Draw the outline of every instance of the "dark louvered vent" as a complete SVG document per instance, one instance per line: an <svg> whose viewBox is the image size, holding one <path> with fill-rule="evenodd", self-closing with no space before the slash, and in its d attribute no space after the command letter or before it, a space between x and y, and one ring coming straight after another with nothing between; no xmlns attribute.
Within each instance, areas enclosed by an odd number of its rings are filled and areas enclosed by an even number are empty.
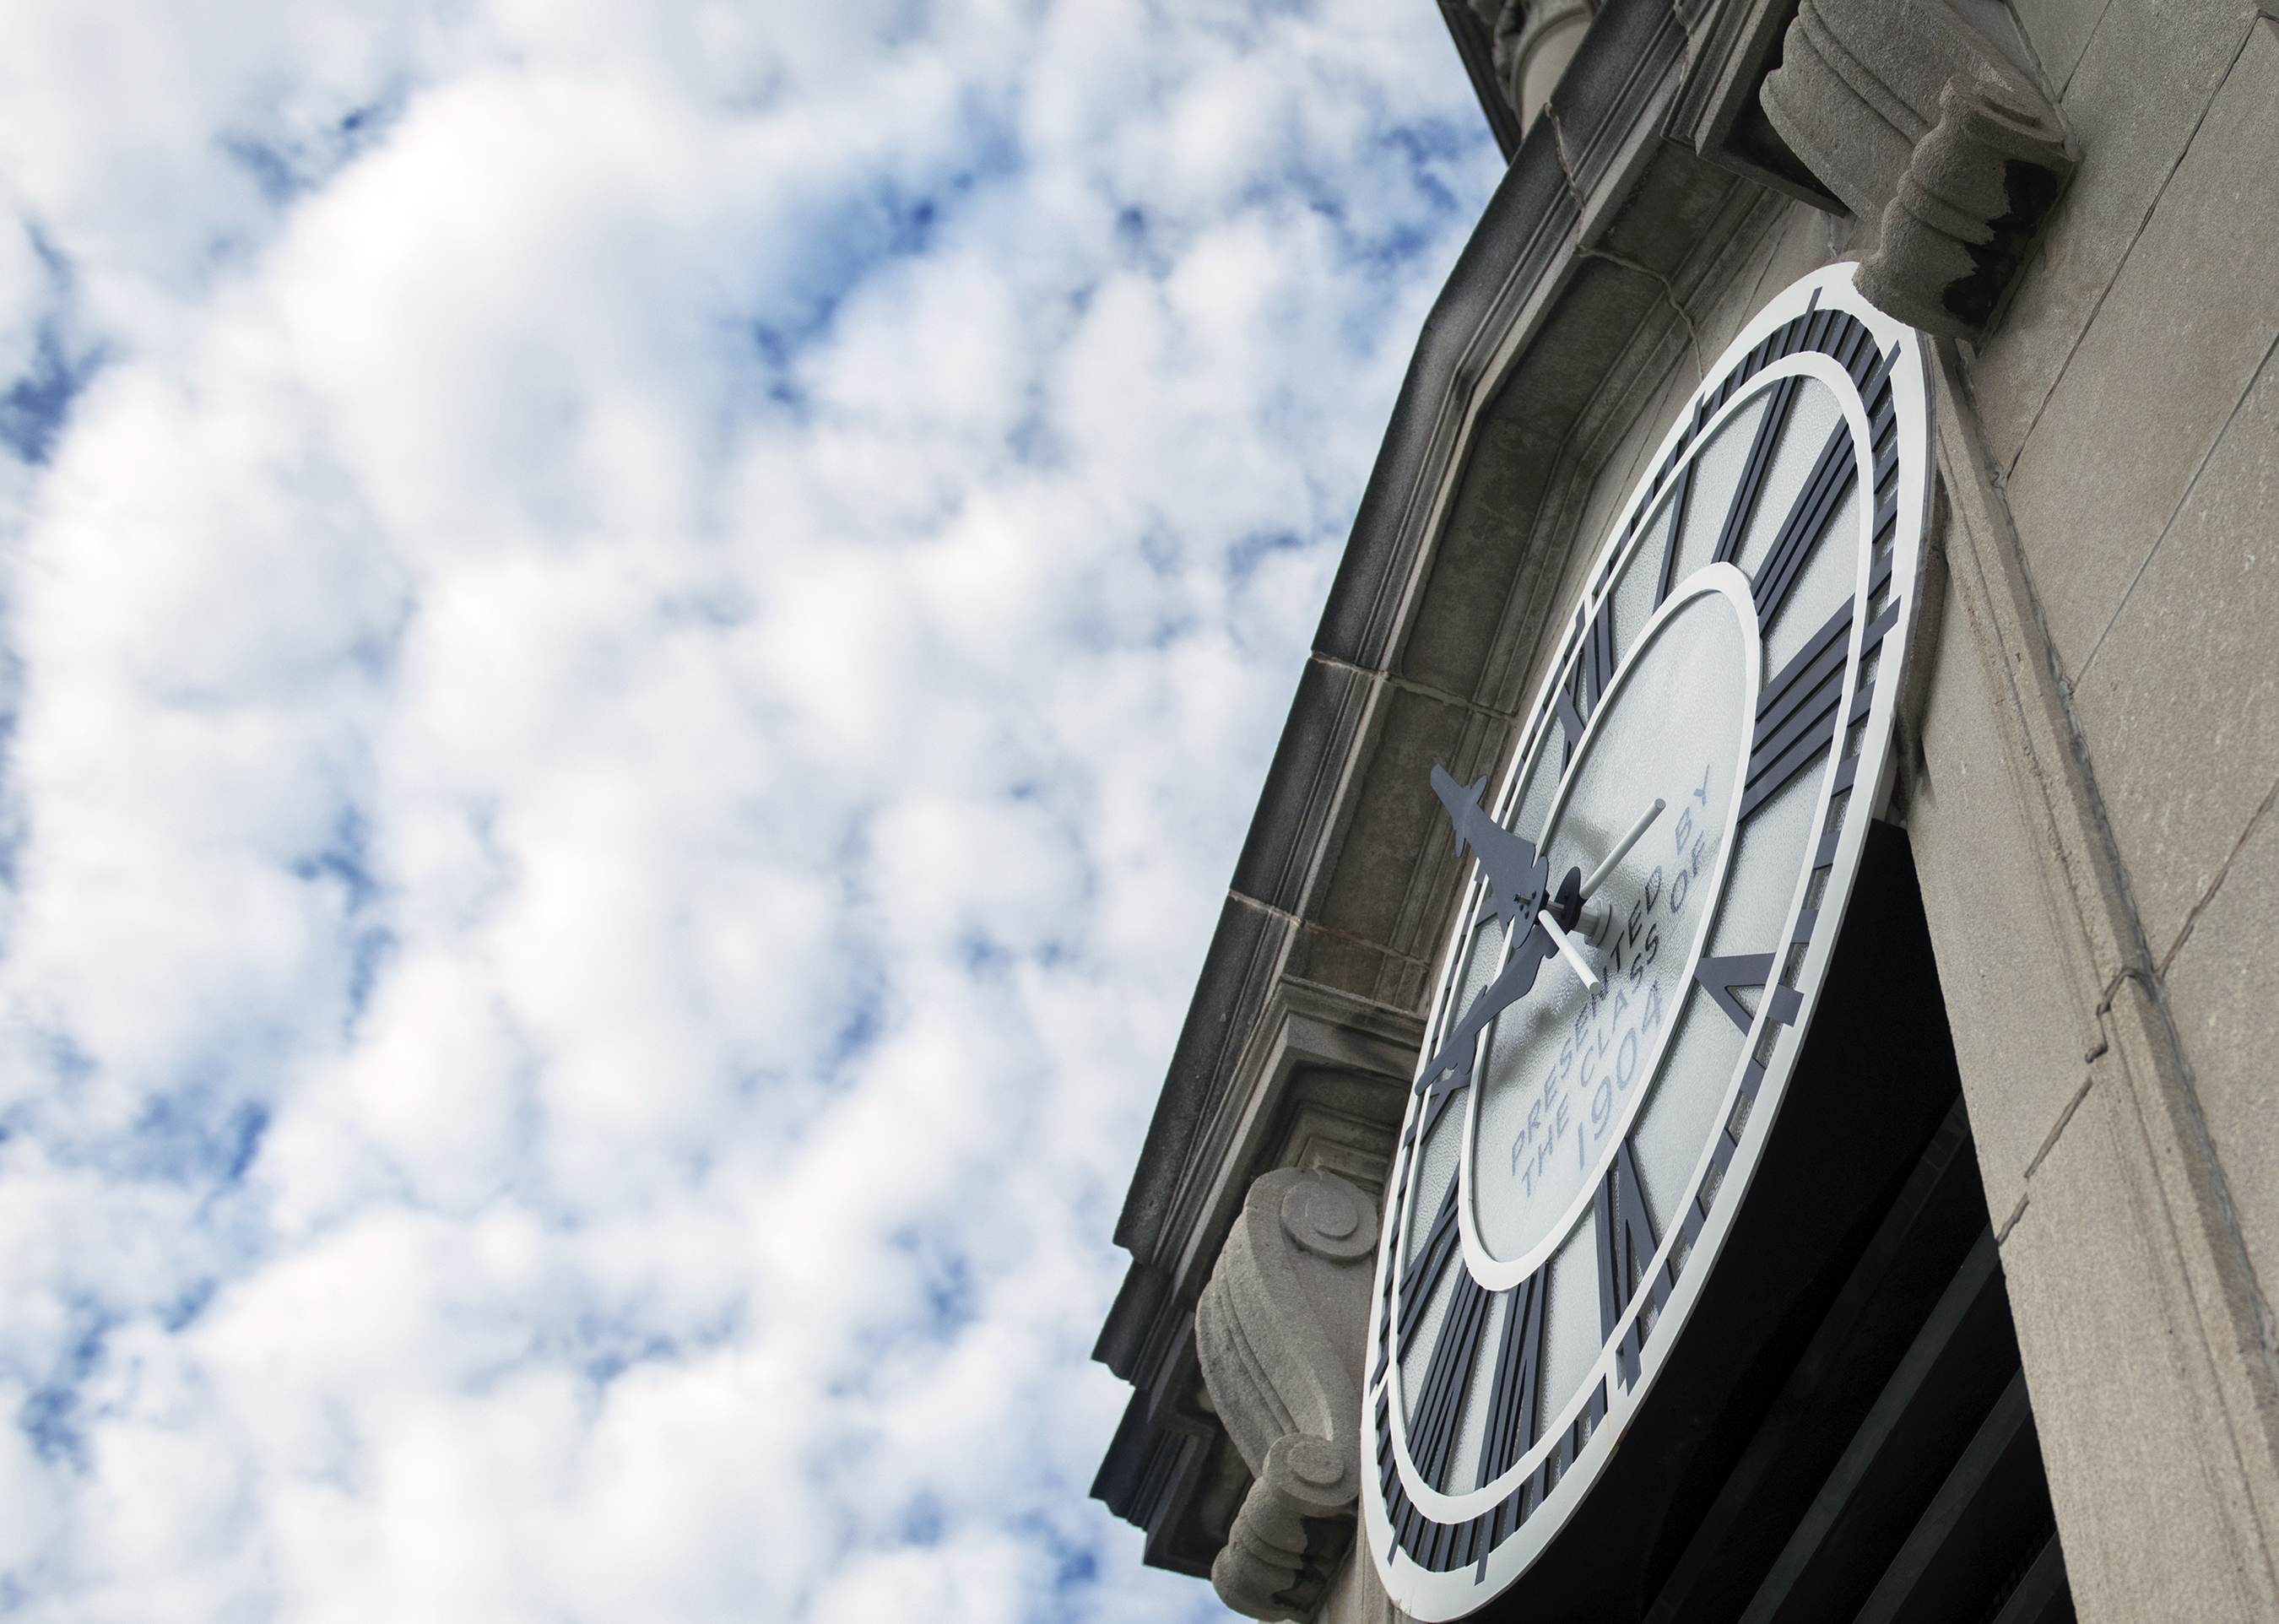
<svg viewBox="0 0 2279 1624"><path fill-rule="evenodd" d="M2002 1275L1966 1120L1959 1099L1784 1383L1669 1567L1644 1617L1653 1624L2057 1624L2074 1617Z"/></svg>

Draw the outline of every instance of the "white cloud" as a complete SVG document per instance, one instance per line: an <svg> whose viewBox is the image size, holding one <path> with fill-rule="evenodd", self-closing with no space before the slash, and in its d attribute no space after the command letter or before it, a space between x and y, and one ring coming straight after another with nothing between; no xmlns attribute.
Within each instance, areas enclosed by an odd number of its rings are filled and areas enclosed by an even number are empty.
<svg viewBox="0 0 2279 1624"><path fill-rule="evenodd" d="M1107 1239L1262 774L1419 319L1494 176L1493 151L1430 7L916 4L779 16L748 5L160 6L19 6L0 101L0 626L12 715L0 819L0 1603L34 1619L1152 1619L1217 1614L1207 1587L1141 1568L1138 1536L1085 1495L1127 1392L1086 1356L1124 1261Z"/></svg>

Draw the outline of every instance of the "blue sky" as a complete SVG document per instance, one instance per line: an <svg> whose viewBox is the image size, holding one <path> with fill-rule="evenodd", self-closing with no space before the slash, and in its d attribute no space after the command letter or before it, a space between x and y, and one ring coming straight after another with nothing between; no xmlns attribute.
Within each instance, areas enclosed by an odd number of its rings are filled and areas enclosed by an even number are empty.
<svg viewBox="0 0 2279 1624"><path fill-rule="evenodd" d="M38 1620L1132 1620L1223 1616L1205 1585L1142 1569L1137 1535L1085 1496L1127 1391L1086 1356L1125 1260L1107 1239L1245 825L1416 326L1498 172L1492 144L1429 0L1241 4L15 4L0 79L0 1612Z"/></svg>

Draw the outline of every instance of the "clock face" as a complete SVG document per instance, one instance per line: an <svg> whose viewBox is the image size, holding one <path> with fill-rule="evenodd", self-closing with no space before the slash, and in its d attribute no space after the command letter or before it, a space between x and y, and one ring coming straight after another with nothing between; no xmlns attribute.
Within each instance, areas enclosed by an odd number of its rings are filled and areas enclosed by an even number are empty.
<svg viewBox="0 0 2279 1624"><path fill-rule="evenodd" d="M1747 1191L1810 1019L1871 820L1888 795L1890 735L1918 588L1930 496L1926 368L1917 334L1861 301L1840 264L1786 290L1735 341L1672 430L1614 526L1500 792L1434 770L1433 785L1477 864L1446 954L1387 1200L1369 1337L1363 1519L1387 1592L1413 1618L1438 1621L1471 1613L1521 1576L1581 1505L1671 1351Z"/></svg>

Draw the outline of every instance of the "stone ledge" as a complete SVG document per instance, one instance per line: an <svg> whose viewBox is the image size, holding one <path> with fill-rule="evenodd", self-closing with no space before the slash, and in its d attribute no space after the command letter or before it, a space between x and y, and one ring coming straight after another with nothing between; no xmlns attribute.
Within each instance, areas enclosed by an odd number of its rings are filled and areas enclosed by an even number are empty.
<svg viewBox="0 0 2279 1624"><path fill-rule="evenodd" d="M2142 1599L2163 1571L2175 1595L2206 1594L2212 1565L2234 1576L2233 1597L2205 1617L2279 1616L2279 1383L2255 1315L2252 1273L2134 909L2099 796L2091 760L2065 700L2025 563L1972 410L1959 355L1951 341L1938 346L1937 433L1941 469L1953 508L1947 554L1960 624L1977 647L2012 798L2030 826L2065 1000L2093 1014L2098 1033L2082 1058L2092 1086L2068 1095L2030 1156L1981 1140L1990 1191L2017 1191L2004 1245L2030 1251L2034 1265L2018 1270L2017 1327L2037 1411L2058 1420L2044 1431L2067 1551L2083 1552L2074 1596L2084 1620L2143 1618ZM2158 1525L2164 1538L2122 1567L2090 1558L2125 1517L2142 1517L2145 1475L2128 1464L2129 1439L2090 1418L2110 1407L2116 1371L2129 1371L2141 1404L2168 1406L2192 1437L2172 1450L2198 1465ZM1966 1066L1965 1099L1996 1120L2018 1079ZM2160 1303L2159 1314L2131 1319L2097 1304L2127 1277ZM1934 832L1927 868L1969 830ZM1933 916L1934 938L1968 934L1968 923ZM1970 988L1950 990L1958 1014L1973 1007ZM2077 1171L2091 1153L2111 1170L2093 1176Z"/></svg>

